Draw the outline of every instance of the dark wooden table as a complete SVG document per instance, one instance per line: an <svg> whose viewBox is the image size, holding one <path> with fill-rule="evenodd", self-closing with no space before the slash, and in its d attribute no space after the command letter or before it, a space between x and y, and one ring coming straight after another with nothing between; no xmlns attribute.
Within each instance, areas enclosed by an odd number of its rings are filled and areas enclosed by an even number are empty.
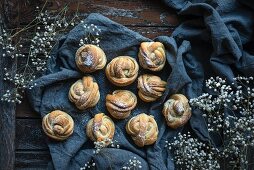
<svg viewBox="0 0 254 170"><path fill-rule="evenodd" d="M0 125L1 129L0 136L0 170L19 169L45 169L48 163L51 159L48 148L45 142L45 137L41 128L41 119L38 113L36 113L31 109L25 97L22 103L18 105L1 103L0 110ZM52 11L57 11L70 2L69 7L69 17L76 11L78 2L79 4L79 10L78 15L85 17L92 13L97 12L102 14L117 22L122 24L133 30L138 32L143 35L150 38L154 38L160 35L165 35L169 36L178 24L176 13L158 0L104 0L86 0L82 1L72 0L48 0L46 7L47 10ZM0 9L1 14L0 21L5 24L9 29L24 26L28 23L35 17L35 10L36 6L41 7L45 1L39 0L0 0L1 4ZM0 89L4 90L6 87L10 85L5 82L3 84L3 70L0 71ZM0 57L0 69L9 62ZM11 67L15 67L17 63L13 63L8 65Z"/></svg>

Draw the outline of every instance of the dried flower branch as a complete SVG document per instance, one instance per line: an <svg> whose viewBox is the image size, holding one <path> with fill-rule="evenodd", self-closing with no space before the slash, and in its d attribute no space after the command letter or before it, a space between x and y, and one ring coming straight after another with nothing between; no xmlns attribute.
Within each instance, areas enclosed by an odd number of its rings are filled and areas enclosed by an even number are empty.
<svg viewBox="0 0 254 170"><path fill-rule="evenodd" d="M217 160L221 161L224 167L226 166L223 164L230 164L231 168L243 169L247 169L249 164L247 154L248 156L248 149L254 145L254 95L253 82L253 77L236 77L234 80L235 82L229 85L222 79L218 77L214 78L210 78L206 83L206 85L211 91L209 94L207 93L200 96L194 99L189 100L192 107L197 107L205 112L203 115L206 120L208 129L211 134L214 133L221 138L222 145L220 149Z"/></svg>
<svg viewBox="0 0 254 170"><path fill-rule="evenodd" d="M96 25L92 24L84 24L84 22L81 21L81 23L83 23L83 26L86 31L85 32L84 36L80 40L79 46L81 46L85 44L93 44L99 46L100 41L99 36L101 31Z"/></svg>
<svg viewBox="0 0 254 170"><path fill-rule="evenodd" d="M85 167L81 167L80 170L94 169L97 169L95 167L96 165L94 161L93 162L93 158L92 160L87 162L84 166Z"/></svg>
<svg viewBox="0 0 254 170"><path fill-rule="evenodd" d="M130 161L126 163L121 169L124 170L131 170L142 169L142 164L136 157L132 157L132 158L128 160Z"/></svg>
<svg viewBox="0 0 254 170"><path fill-rule="evenodd" d="M216 156L218 152L218 150L211 145L209 144L204 143L195 138L191 137L190 133L184 134L179 133L177 137L175 137L173 142L166 141L166 146L174 155L174 159L176 166L177 169L191 169L206 170L210 170L219 169L220 167L219 163L216 158L218 158Z"/></svg>
<svg viewBox="0 0 254 170"><path fill-rule="evenodd" d="M118 141L109 139L110 138L106 138L104 141L96 142L94 142L95 148L94 154L96 154L100 153L101 150L106 147L109 146L113 148L120 148L120 146L118 143L117 145Z"/></svg>
<svg viewBox="0 0 254 170"><path fill-rule="evenodd" d="M67 18L68 4L62 9L58 12L53 14L46 10L44 8L47 2L47 0L40 12L38 7L36 8L38 12L37 17L26 26L24 28L13 34L12 35L12 31L8 31L3 29L3 34L0 38L0 46L3 50L2 56L10 58L14 61L22 61L15 70L7 70L7 68L4 68L5 74L4 80L8 81L14 84L15 88L6 90L3 95L4 96L0 96L1 101L21 103L22 99L22 95L27 87L30 89L37 85L33 83L36 78L42 74L46 69L47 60L51 57L50 54L55 44L61 35L63 35L66 31L71 29L74 26L79 23L85 23L77 16L78 8L73 18L69 19ZM81 42L81 44L88 43L99 45L99 37L100 29L96 26L92 24L90 25L84 24L85 33L84 37ZM27 40L27 33L24 31L29 31L33 33L33 38ZM27 43L29 45L27 48Z"/></svg>

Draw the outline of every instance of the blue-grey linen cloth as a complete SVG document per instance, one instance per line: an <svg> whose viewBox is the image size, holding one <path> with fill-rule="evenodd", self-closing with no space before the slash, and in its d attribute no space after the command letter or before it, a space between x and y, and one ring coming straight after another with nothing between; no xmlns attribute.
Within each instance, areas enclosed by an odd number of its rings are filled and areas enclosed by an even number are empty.
<svg viewBox="0 0 254 170"><path fill-rule="evenodd" d="M129 89L137 95L137 81L126 87L120 88L113 85L106 78L104 69L91 74L99 84L101 97L96 107L82 111L78 110L68 99L68 93L70 86L84 75L77 68L75 64L75 53L79 46L79 40L83 37L85 29L82 24L78 25L65 36L61 38L51 54L52 58L48 62L48 71L34 83L38 84L32 90L28 90L29 101L34 109L43 116L52 111L58 109L65 111L73 117L75 124L73 135L63 142L57 142L46 138L52 158L52 162L50 168L60 170L73 170L83 168L85 163L93 159L97 169L120 169L128 164L129 159L138 159L141 163L142 169L175 169L171 154L164 148L166 140L172 139L180 131L184 128L190 131L203 141L210 140L200 111L194 109L191 119L185 127L173 130L167 126L161 112L165 100L174 93L183 93L190 99L199 95L204 91L204 80L212 76L221 76L231 82L235 76L241 75L248 76L254 76L253 15L254 4L249 1L219 0L195 0L191 1L175 0L164 0L165 5L176 10L181 20L181 24L176 28L171 36L167 35L158 37L153 41L159 41L163 43L166 49L167 63L162 71L155 73L140 68L139 74L150 73L158 75L167 82L167 89L163 96L155 102L145 103L138 99L137 106L129 118L122 120L113 119L116 125L114 140L116 144L120 145L120 148L104 148L98 154L94 154L94 145L85 134L85 127L89 119L99 112L103 112L109 115L105 107L105 98L107 94L117 89ZM127 55L137 59L138 51L141 42L151 40L99 14L90 14L83 23L96 25L101 31L100 35L101 39L100 46L105 51L108 62L119 55ZM153 115L158 125L159 133L157 142L153 145L141 148L137 147L126 133L125 126L130 117L137 115L142 112Z"/></svg>

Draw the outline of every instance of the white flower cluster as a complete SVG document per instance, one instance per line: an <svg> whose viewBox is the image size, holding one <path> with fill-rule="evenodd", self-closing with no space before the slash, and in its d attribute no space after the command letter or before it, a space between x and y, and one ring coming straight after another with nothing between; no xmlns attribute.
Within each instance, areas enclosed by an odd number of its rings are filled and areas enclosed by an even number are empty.
<svg viewBox="0 0 254 170"><path fill-rule="evenodd" d="M215 133L221 137L222 145L218 154L218 158L222 162L229 162L231 164L227 166L229 166L240 169L248 169L248 165L254 163L254 162L248 162L248 152L249 148L254 146L254 89L252 88L254 84L253 77L239 77L234 78L234 83L227 85L225 80L218 77L214 78L210 78L206 83L206 86L212 91L208 94L204 94L194 99L189 100L192 107L197 107L203 110L203 115L207 122L208 129L210 133Z"/></svg>
<svg viewBox="0 0 254 170"><path fill-rule="evenodd" d="M173 142L166 141L166 147L173 153L174 157L174 161L177 169L186 169L207 170L211 170L220 169L220 167L219 163L216 158L217 149L216 149L208 144L202 142L195 138L191 137L190 133L186 134L183 134L179 133L177 137L175 137Z"/></svg>
<svg viewBox="0 0 254 170"><path fill-rule="evenodd" d="M116 143L118 143L115 139L114 141L108 138L107 138L104 140L99 142L95 141L94 143L95 147L94 147L95 149L94 154L98 154L102 149L108 146L109 146L113 148L120 148L120 145Z"/></svg>
<svg viewBox="0 0 254 170"><path fill-rule="evenodd" d="M83 23L84 33L84 37L80 39L79 47L80 46L81 46L85 44L93 44L99 46L100 40L99 38L101 31L96 25L92 24L84 24L84 21L81 21L82 25Z"/></svg>
<svg viewBox="0 0 254 170"><path fill-rule="evenodd" d="M120 169L125 170L131 170L142 169L142 165L141 161L140 161L135 157L132 158L128 160L130 161L128 162Z"/></svg>
<svg viewBox="0 0 254 170"><path fill-rule="evenodd" d="M253 149L254 143L254 114L252 113L247 116L239 117L227 117L225 121L226 128L224 129L223 133L224 139L224 143L221 152L221 160L230 160L231 164L232 167L236 167L240 169L248 169L248 165L254 163L254 162L248 162L248 150L252 147Z"/></svg>
<svg viewBox="0 0 254 170"><path fill-rule="evenodd" d="M2 56L5 57L11 58L13 59L19 57L25 57L25 55L20 52L20 48L24 47L18 42L17 44L13 45L13 39L10 33L8 32L4 29L2 29L2 35L0 37L0 47L1 47L3 51Z"/></svg>
<svg viewBox="0 0 254 170"><path fill-rule="evenodd" d="M2 95L1 101L6 101L10 103L14 103L16 102L20 104L21 103L21 99L24 98L18 93L13 90L12 91L8 90Z"/></svg>
<svg viewBox="0 0 254 170"><path fill-rule="evenodd" d="M96 169L95 166L96 165L94 161L92 160L90 161L89 161L83 166L85 167L81 167L80 170L94 169Z"/></svg>
<svg viewBox="0 0 254 170"><path fill-rule="evenodd" d="M219 77L213 78L212 76L210 79L206 81L206 86L212 91L211 93L213 94L207 93L205 93L198 97L190 100L190 104L192 104L192 105L209 112L213 111L219 107L226 107L230 102L233 95L232 89L230 85L226 85L226 81Z"/></svg>
<svg viewBox="0 0 254 170"><path fill-rule="evenodd" d="M68 29L81 21L77 20L77 14L71 19L67 20L66 14L68 9L65 7L55 14L42 9L42 10L38 12L38 16L30 23L22 29L17 32L13 34L6 30L2 30L2 34L0 37L0 46L3 50L3 57L7 57L13 59L13 62L19 61L18 62L16 70L4 68L4 80L11 82L15 88L9 90L4 92L3 96L0 95L1 101L21 103L22 96L24 89L29 88L33 88L36 84L33 83L34 80L43 73L46 69L47 60L51 57L50 54L53 47L58 38ZM95 31L97 36L99 30L94 30L97 28L95 25L88 27ZM27 37L27 31L31 31L33 38L29 39ZM90 39L91 34L89 34L87 39ZM99 43L98 39L96 39L96 43ZM37 7L37 11L40 9Z"/></svg>

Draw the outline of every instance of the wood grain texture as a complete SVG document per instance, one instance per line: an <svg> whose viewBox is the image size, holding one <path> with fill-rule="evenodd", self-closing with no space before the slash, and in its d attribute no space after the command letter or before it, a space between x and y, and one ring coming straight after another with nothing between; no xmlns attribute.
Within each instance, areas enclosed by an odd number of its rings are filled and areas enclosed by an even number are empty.
<svg viewBox="0 0 254 170"><path fill-rule="evenodd" d="M48 163L51 159L49 152L50 151L18 151L16 152L15 169L18 170L43 170L47 169L47 168Z"/></svg>
<svg viewBox="0 0 254 170"><path fill-rule="evenodd" d="M11 170L13 169L13 165L15 158L15 104L6 103L0 101L0 106L1 104L0 111L0 170ZM3 63L6 63L6 60L0 57L0 71L1 69L0 76L0 90L1 88L0 96L4 95L2 90L7 89L8 86L7 86L5 82L3 82Z"/></svg>
<svg viewBox="0 0 254 170"><path fill-rule="evenodd" d="M143 36L147 37L151 39L153 39L159 36L163 36L162 35L166 36L170 36L172 33L174 29L174 28L168 26L166 27L157 27L151 26L153 27L148 27L130 26L126 26L130 29L136 32L137 32ZM23 47L21 50L22 53L27 54L29 50L29 46L31 42L30 40L33 38L34 34L29 31L27 31L22 33L22 40ZM27 61L23 58L18 59L20 60L18 64L25 64L26 62ZM65 32L68 33L68 31Z"/></svg>
<svg viewBox="0 0 254 170"><path fill-rule="evenodd" d="M41 119L17 119L16 122L16 129L18 129L18 133L16 133L16 149L19 150L48 150L48 145L47 147L46 140L47 138L42 129L41 124Z"/></svg>
<svg viewBox="0 0 254 170"><path fill-rule="evenodd" d="M84 1L80 0L48 0L46 7L47 11L53 12L57 11L68 5L68 10L67 17L71 17L75 14L78 8L77 15L83 18L87 17L91 13L99 13L104 15L115 21L125 25L148 26L174 26L178 25L178 21L175 12L171 9L166 7L161 1L136 0L130 0L126 1L118 0L110 1L112 0L88 0ZM41 0L33 1L35 0L11 0L11 4L13 9L8 11L8 17L6 17L8 22L8 26L13 28L22 25L29 23L36 15L35 11L36 6L42 7L45 1Z"/></svg>
<svg viewBox="0 0 254 170"><path fill-rule="evenodd" d="M16 118L36 118L40 119L40 117L39 113L36 113L31 107L28 101L26 96L24 96L24 97L21 104L17 104L16 109Z"/></svg>
<svg viewBox="0 0 254 170"><path fill-rule="evenodd" d="M15 142L14 144L15 138L15 104L11 103L8 103L0 101L0 170L11 170L14 168L15 152ZM0 48L0 97L4 94L6 90L12 87L12 85L8 83L3 80L4 72L4 67L7 67L8 70L12 69L16 67L15 60L13 64L8 57L6 58L2 56L3 50L4 49ZM4 26L3 19L3 13L1 13L0 16L0 27L2 28ZM2 30L1 28L0 30L0 35L2 35Z"/></svg>

